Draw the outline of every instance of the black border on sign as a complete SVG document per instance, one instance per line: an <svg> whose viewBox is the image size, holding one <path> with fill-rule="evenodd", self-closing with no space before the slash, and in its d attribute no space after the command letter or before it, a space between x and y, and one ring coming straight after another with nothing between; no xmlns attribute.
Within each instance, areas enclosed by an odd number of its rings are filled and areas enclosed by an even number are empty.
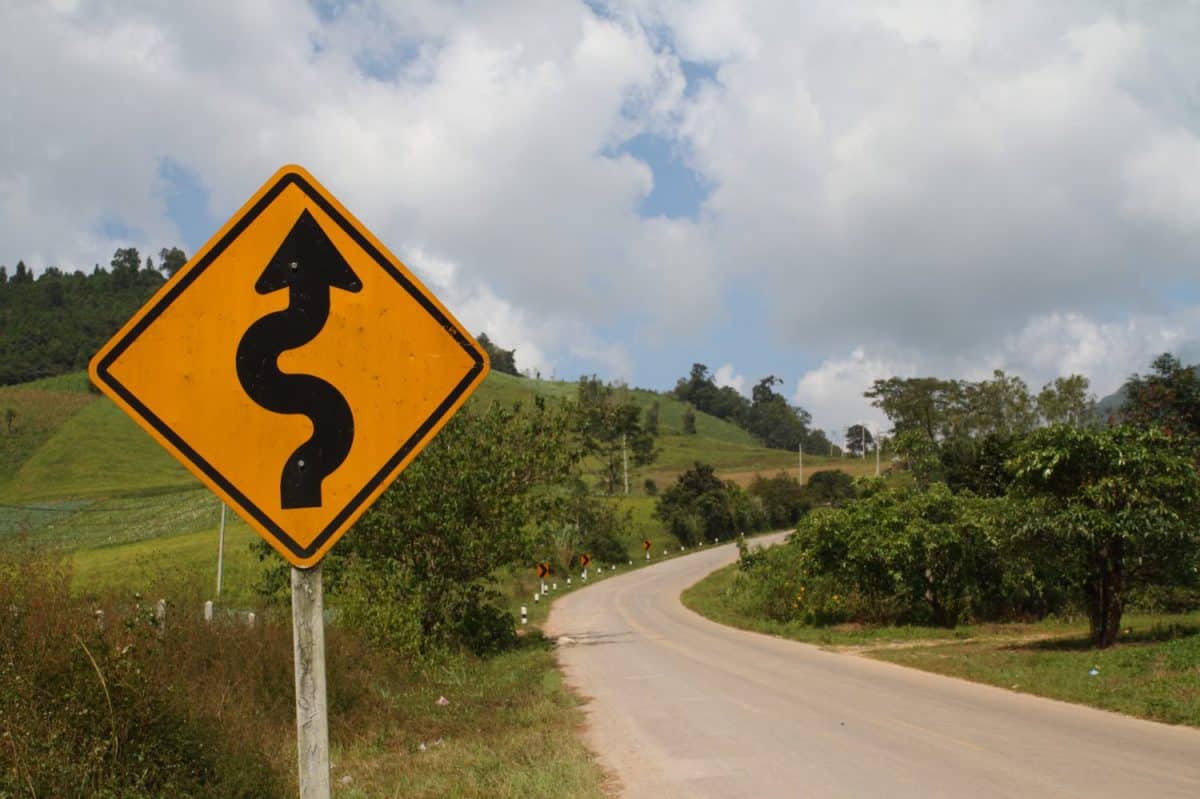
<svg viewBox="0 0 1200 799"><path fill-rule="evenodd" d="M193 464L218 485L285 547L299 558L310 558L387 478L461 397L484 367L484 360L455 324L346 218L299 174L290 172L282 177L158 302L119 340L97 365L96 374L133 409ZM227 248L273 201L281 192L291 185L297 186L369 255L389 275L443 327L475 363L462 379L400 448L314 539L308 547L302 547L294 539L155 414L110 373L110 367L124 352Z"/></svg>

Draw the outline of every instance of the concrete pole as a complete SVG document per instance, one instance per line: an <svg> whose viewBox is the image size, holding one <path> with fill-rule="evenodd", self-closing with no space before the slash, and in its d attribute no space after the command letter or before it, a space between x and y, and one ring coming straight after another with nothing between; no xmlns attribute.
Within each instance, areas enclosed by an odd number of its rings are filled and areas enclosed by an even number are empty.
<svg viewBox="0 0 1200 799"><path fill-rule="evenodd" d="M875 468L875 476L878 477L880 476L880 443L878 435L876 435L875 440L876 461Z"/></svg>
<svg viewBox="0 0 1200 799"><path fill-rule="evenodd" d="M798 444L799 470L799 483L803 486L803 455L802 442Z"/></svg>
<svg viewBox="0 0 1200 799"><path fill-rule="evenodd" d="M626 444L626 434L622 433L622 453L623 463L624 485L624 491L625 495L629 495L629 486L628 463Z"/></svg>
<svg viewBox="0 0 1200 799"><path fill-rule="evenodd" d="M319 564L310 569L291 568L292 603L294 634L295 683L297 721L300 799L329 799L331 794L323 610L322 568Z"/></svg>
<svg viewBox="0 0 1200 799"><path fill-rule="evenodd" d="M223 554L227 507L222 501L219 531L219 542L218 553L217 576L216 594L219 598L222 590L223 574Z"/></svg>

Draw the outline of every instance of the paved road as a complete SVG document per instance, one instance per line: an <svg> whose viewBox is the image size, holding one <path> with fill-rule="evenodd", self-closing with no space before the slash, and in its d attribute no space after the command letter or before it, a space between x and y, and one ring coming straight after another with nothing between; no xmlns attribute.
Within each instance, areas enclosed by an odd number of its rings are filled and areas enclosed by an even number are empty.
<svg viewBox="0 0 1200 799"><path fill-rule="evenodd" d="M733 546L721 546L610 579L556 600L547 627L549 634L570 636L578 642L558 650L570 683L591 699L587 741L622 782L623 796L638 799L733 797L1066 797L1200 797L1200 731L1151 723L921 672L716 625L683 608L677 597L684 588L737 557Z"/></svg>

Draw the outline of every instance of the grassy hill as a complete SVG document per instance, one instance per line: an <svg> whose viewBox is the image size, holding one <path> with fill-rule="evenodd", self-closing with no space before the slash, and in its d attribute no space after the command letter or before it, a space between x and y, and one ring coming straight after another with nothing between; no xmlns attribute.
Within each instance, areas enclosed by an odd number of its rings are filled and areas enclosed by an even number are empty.
<svg viewBox="0 0 1200 799"><path fill-rule="evenodd" d="M183 573L196 572L208 580L215 574L215 543L221 505L191 475L107 399L89 391L86 374L76 373L0 389L0 425L11 407L11 430L0 426L0 546L26 540L71 554L77 586L82 589L168 567ZM632 512L640 536L649 536L657 545L666 538L652 516L653 499L644 492L647 477L663 489L696 460L713 464L721 475L745 484L754 474L796 469L796 454L759 447L749 434L728 422L697 412L695 435L683 434L684 404L666 395L634 389L631 396L644 408L659 403L659 458L650 467L631 473L631 496L615 498ZM575 398L575 383L532 380L493 372L471 400L471 405L532 403L537 395L553 403ZM247 546L257 536L233 514L228 515L226 569L234 596L248 595L259 565ZM856 474L873 472L873 463L805 456L806 477L821 468L842 468Z"/></svg>

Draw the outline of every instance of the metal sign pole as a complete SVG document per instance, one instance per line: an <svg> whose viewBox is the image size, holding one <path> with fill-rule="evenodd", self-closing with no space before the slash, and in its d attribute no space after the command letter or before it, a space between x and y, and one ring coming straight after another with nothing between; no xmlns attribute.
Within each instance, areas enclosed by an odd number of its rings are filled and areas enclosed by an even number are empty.
<svg viewBox="0 0 1200 799"><path fill-rule="evenodd" d="M323 613L322 568L320 564L310 569L291 568L292 603L294 632L295 675L300 799L329 799L331 793Z"/></svg>

